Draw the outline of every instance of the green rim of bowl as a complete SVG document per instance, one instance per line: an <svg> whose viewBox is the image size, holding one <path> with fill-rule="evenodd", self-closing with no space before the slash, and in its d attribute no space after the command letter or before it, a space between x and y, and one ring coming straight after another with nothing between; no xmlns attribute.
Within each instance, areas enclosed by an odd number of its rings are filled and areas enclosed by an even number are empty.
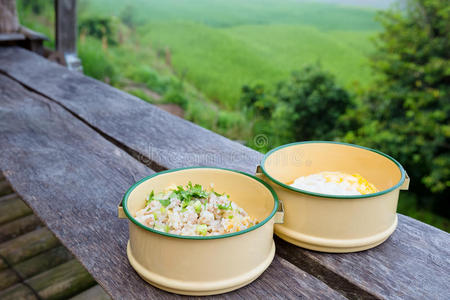
<svg viewBox="0 0 450 300"><path fill-rule="evenodd" d="M278 197L274 191L267 183L260 179L247 173L235 170L223 168L215 167L203 167L200 166L196 167L189 167L173 169L160 172L154 174L143 178L130 187L125 194L122 201L122 206L127 217L131 221L138 226L144 229L154 233L169 237L179 238L183 239L202 240L208 240L226 238L235 236L249 232L258 228L262 226L270 220L274 215L278 209L279 203ZM160 175L189 169L211 169L222 170L240 174L247 176L257 181L265 186L271 193L273 197L274 201L274 207L270 215L261 222L255 225L244 230L232 233L222 235L208 236L185 236L168 233L160 231L154 229L144 225L136 220L130 213L127 207L127 203L129 196L134 189L140 184L152 178Z"/></svg>
<svg viewBox="0 0 450 300"><path fill-rule="evenodd" d="M353 144L345 143L341 142L327 141L306 141L304 142L297 142L284 145L277 147L266 153L261 162L261 169L264 175L272 181L277 184L285 188L296 192L324 198L349 199L356 199L374 197L382 195L394 190L398 188L402 185L405 180L405 176L406 172L399 162L390 156L380 151L373 149ZM370 194L345 196L339 195L334 195L318 193L313 192L292 187L281 182L269 175L265 168L265 163L268 157L275 152L281 149L292 146L304 144L313 144L313 143L336 144L364 149L369 151L374 152L387 158L393 162L397 165L401 173L401 178L399 182L395 185L388 189L374 193Z"/></svg>

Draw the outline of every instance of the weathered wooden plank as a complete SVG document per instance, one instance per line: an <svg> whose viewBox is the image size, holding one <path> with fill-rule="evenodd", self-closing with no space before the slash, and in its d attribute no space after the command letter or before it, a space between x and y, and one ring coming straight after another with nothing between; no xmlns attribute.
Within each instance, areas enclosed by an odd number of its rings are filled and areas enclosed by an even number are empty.
<svg viewBox="0 0 450 300"><path fill-rule="evenodd" d="M0 196L8 195L9 194L13 193L13 191L11 187L7 181L6 180L2 180L1 182L0 180Z"/></svg>
<svg viewBox="0 0 450 300"><path fill-rule="evenodd" d="M0 204L2 208L0 211L0 224L4 224L11 221L24 216L31 214L32 210L15 194L10 194L0 198Z"/></svg>
<svg viewBox="0 0 450 300"><path fill-rule="evenodd" d="M60 265L45 272L39 274L25 281L42 299L64 299L72 296L96 284L95 281L92 277L77 260L74 259L70 261Z"/></svg>
<svg viewBox="0 0 450 300"><path fill-rule="evenodd" d="M45 221L47 226L57 234L65 244L93 273L97 274L97 279L109 287L111 291L122 291L122 295L130 295L126 292L136 289L135 293L151 298L157 290L149 287L131 270L125 255L128 232L127 223L117 220L117 205L127 186L152 172L89 128L58 106L28 92L15 82L0 75L0 134L2 142L0 146L0 168L16 187L23 197ZM21 144L26 143L26 148Z"/></svg>
<svg viewBox="0 0 450 300"><path fill-rule="evenodd" d="M0 256L10 265L16 264L27 259L52 248L60 244L53 234L46 228L41 228L28 233L9 241L0 244Z"/></svg>
<svg viewBox="0 0 450 300"><path fill-rule="evenodd" d="M20 218L4 224L0 226L0 243L4 242L10 239L12 239L20 235L33 230L37 228L37 227L41 225L40 221L35 215L31 214L32 215L25 216ZM1 206L1 201L0 204Z"/></svg>
<svg viewBox="0 0 450 300"><path fill-rule="evenodd" d="M337 273L346 275L355 285L364 287L379 298L400 299L410 298L423 299L450 299L450 289L448 285L450 281L450 238L449 234L432 226L419 222L412 218L399 214L399 226L396 232L390 237L389 241L370 251L335 258L331 255L325 255L318 253L312 253L311 257L319 261L330 269ZM366 268L355 268L354 260L358 260L358 264Z"/></svg>
<svg viewBox="0 0 450 300"><path fill-rule="evenodd" d="M67 53L76 53L77 28L76 19L76 0L55 0L55 42L56 50L64 54Z"/></svg>
<svg viewBox="0 0 450 300"><path fill-rule="evenodd" d="M103 289L100 285L96 285L79 294L69 299L72 300L99 300L110 300L111 298Z"/></svg>
<svg viewBox="0 0 450 300"><path fill-rule="evenodd" d="M76 0L55 0L55 42L56 50L63 58L63 63L71 70L81 71L82 69L81 63L77 55L76 43L77 39L77 9Z"/></svg>
<svg viewBox="0 0 450 300"><path fill-rule="evenodd" d="M0 33L0 42L1 42L20 41L25 40L25 35L18 33L10 33L6 34L4 33Z"/></svg>
<svg viewBox="0 0 450 300"><path fill-rule="evenodd" d="M26 27L22 26L21 25L19 32L25 36L28 40L35 41L40 41L49 40L49 38L43 34L39 32L34 31Z"/></svg>
<svg viewBox="0 0 450 300"><path fill-rule="evenodd" d="M308 272L316 276L332 287L350 298L373 297L384 299L450 299L450 291L448 285L450 278L450 243L448 234L431 226L423 224L407 216L399 215L399 227L387 242L371 250L349 254L329 254L302 250L277 238L277 253Z"/></svg>
<svg viewBox="0 0 450 300"><path fill-rule="evenodd" d="M0 212L0 224L3 224L24 216L31 214L32 210L23 202L17 194L13 193L9 193L0 197L0 204L2 208Z"/></svg>
<svg viewBox="0 0 450 300"><path fill-rule="evenodd" d="M266 271L266 272L251 285L236 291L235 293L227 294L227 298L233 299L237 296L243 299L249 299L250 296L254 299L341 299L346 299L343 295L334 290L330 289L327 285L318 279L314 278L312 279L309 273L300 270L294 265L280 257L276 256L270 267ZM286 293L286 289L291 292Z"/></svg>
<svg viewBox="0 0 450 300"><path fill-rule="evenodd" d="M0 270L4 270L4 269L8 268L8 265L6 261L1 257L0 258Z"/></svg>
<svg viewBox="0 0 450 300"><path fill-rule="evenodd" d="M117 206L127 187L140 178L153 172L106 140L94 131L56 104L26 90L12 80L0 75L0 155L0 167L17 192L45 222L46 224L75 255L102 286L116 298L157 299L165 299L178 297L152 287L139 278L129 265L125 253L128 234L127 222L117 219ZM275 290L280 297L290 297L293 287L284 284L290 278L302 279L304 285L319 286L326 293L335 293L315 278L295 267L286 268L283 263L276 268L272 265L262 277L271 282L271 289ZM266 288L259 278L256 282L242 290L226 295L234 298L252 298ZM299 284L298 293L304 297L314 297L310 290L302 291Z"/></svg>
<svg viewBox="0 0 450 300"><path fill-rule="evenodd" d="M20 283L2 291L0 291L0 299L5 300L15 300L19 299L24 300L36 300L38 299L31 289L27 286L21 283Z"/></svg>
<svg viewBox="0 0 450 300"><path fill-rule="evenodd" d="M57 247L49 250L13 266L0 272L0 290L6 289L14 284L38 274L46 271L52 268L64 263L74 258L73 257L68 250L61 246Z"/></svg>
<svg viewBox="0 0 450 300"><path fill-rule="evenodd" d="M5 289L15 284L16 283L20 282L20 277L11 269L5 269L7 270L0 271L0 291Z"/></svg>
<svg viewBox="0 0 450 300"><path fill-rule="evenodd" d="M12 33L17 32L20 27L19 21L17 13L16 2L15 0L1 0L0 3L0 32L3 33Z"/></svg>
<svg viewBox="0 0 450 300"><path fill-rule="evenodd" d="M149 163L153 170L198 165L228 167L240 170L253 172L261 157L257 152L196 125L165 112L133 96L113 88L103 83L68 70L58 65L45 60L23 49L9 47L0 49L0 69L25 85L55 100L97 129L133 150L137 151L137 156L143 161ZM41 74L47 74L44 79Z"/></svg>
<svg viewBox="0 0 450 300"><path fill-rule="evenodd" d="M22 262L12 266L17 274L23 279L25 279L57 266L68 261L73 258L72 254L66 249L62 246L58 246Z"/></svg>
<svg viewBox="0 0 450 300"><path fill-rule="evenodd" d="M82 75L70 73L58 66L50 63L22 50L2 49L0 53L0 69L30 88L43 94L64 106L102 133L121 144L139 158L160 169L196 165L214 165L242 170L252 174L262 155L196 126L190 123L165 113L131 96ZM406 294L415 295L419 290L433 298L437 295L448 296L448 290L443 283L449 280L447 272L442 275L442 268L449 269L448 260L448 248L449 235L415 220L408 219L401 216L399 226L394 236L380 247L360 253L341 255L318 253L291 246L286 243L278 242L279 253L284 253L283 257L325 280L324 276L330 276L329 284L345 293L350 297L368 296L379 297L386 295L393 298ZM421 248L416 245L414 238L407 234L413 225L418 235L422 232L438 238L441 247L425 246ZM401 255L403 264L416 267L401 268L398 264L399 253L404 253L405 248L410 249L407 255ZM441 278L430 282L423 280L410 280L410 278L419 278L425 272L430 278ZM356 279L354 270L360 270L364 280ZM311 262L312 266L302 266L302 259ZM43 79L41 73L55 74ZM429 264L429 257L433 257L433 264Z"/></svg>

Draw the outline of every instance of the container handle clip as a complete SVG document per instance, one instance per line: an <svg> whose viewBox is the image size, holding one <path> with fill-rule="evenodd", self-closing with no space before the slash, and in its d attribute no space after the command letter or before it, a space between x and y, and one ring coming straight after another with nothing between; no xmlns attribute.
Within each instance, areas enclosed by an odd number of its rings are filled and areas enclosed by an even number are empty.
<svg viewBox="0 0 450 300"><path fill-rule="evenodd" d="M400 190L408 190L410 181L410 178L406 172L405 170L405 179L402 185L400 186Z"/></svg>
<svg viewBox="0 0 450 300"><path fill-rule="evenodd" d="M281 199L278 199L279 203L278 209L274 216L274 223L277 224L283 224L284 222L284 207L283 203Z"/></svg>
<svg viewBox="0 0 450 300"><path fill-rule="evenodd" d="M122 204L122 201L118 206L118 217L119 219L123 219L127 218L127 217L124 211Z"/></svg>

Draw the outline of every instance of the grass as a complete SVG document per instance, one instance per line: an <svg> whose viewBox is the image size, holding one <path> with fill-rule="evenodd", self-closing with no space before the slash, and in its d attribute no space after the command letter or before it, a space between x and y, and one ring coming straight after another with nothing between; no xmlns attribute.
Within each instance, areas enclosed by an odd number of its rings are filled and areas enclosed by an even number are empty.
<svg viewBox="0 0 450 300"><path fill-rule="evenodd" d="M282 24L297 24L310 25L323 30L349 30L353 31L364 30L377 30L381 27L373 20L374 10L356 7L347 7L310 1L288 0L180 0L135 0L131 1L111 0L80 1L92 12L107 15L119 15L125 10L131 11L135 23L141 25L153 21L175 21L186 20L207 25L211 27L227 27L245 25Z"/></svg>
<svg viewBox="0 0 450 300"><path fill-rule="evenodd" d="M202 24L187 22L173 22L169 23L153 23L146 26L140 31L143 40L157 48L163 49L167 47L171 50L172 64L177 72L185 74L187 80L203 91L207 96L228 108L236 108L240 94L240 90L243 85L261 82L272 85L288 77L291 72L299 69L306 64L319 61L327 70L339 75L339 81L343 84L351 84L356 81L367 83L370 79L370 72L365 51L361 51L357 46L368 48L363 39L352 43L347 33L337 32L336 35L344 36L348 39L341 40L334 36L335 32L323 32L313 27L294 25L249 25L226 28L212 28ZM364 37L365 32L356 34Z"/></svg>
<svg viewBox="0 0 450 300"><path fill-rule="evenodd" d="M258 82L274 85L279 81L286 78L292 70L299 69L306 64L320 62L324 68L334 73L342 85L349 86L358 83L363 85L370 82L371 76L367 58L372 49L369 39L379 28L373 18L375 14L373 10L310 2L287 0L250 0L246 1L232 0L176 0L160 1L134 0L131 5L118 1L97 0L89 3L89 10L100 14L122 16L127 10L132 16L138 30L140 46L153 48L159 50L170 49L173 69L223 108L237 109L241 86Z"/></svg>

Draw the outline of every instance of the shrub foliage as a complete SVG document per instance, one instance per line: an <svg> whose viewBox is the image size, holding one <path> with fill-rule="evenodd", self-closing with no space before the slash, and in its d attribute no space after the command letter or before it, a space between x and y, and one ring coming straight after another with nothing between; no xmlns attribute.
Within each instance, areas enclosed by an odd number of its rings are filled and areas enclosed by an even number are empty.
<svg viewBox="0 0 450 300"><path fill-rule="evenodd" d="M449 23L450 9L446 0L415 0L409 2L406 11L389 10L379 14L379 19L385 30L376 39L377 51L372 60L374 70L381 75L373 87L365 92L362 98L363 105L359 115L361 127L352 131L346 136L346 140L378 148L394 156L404 165L412 179L411 189L419 194L423 205L431 205L448 217L450 212L449 202L445 197L450 186L450 72L450 27Z"/></svg>

